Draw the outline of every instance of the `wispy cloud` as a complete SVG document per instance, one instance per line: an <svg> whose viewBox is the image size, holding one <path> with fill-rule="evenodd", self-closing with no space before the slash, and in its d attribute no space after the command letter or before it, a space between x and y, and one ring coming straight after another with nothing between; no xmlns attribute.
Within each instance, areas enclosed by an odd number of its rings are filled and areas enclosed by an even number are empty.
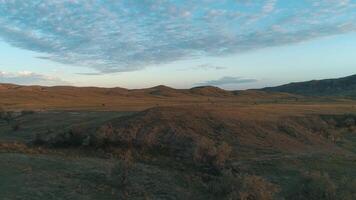
<svg viewBox="0 0 356 200"><path fill-rule="evenodd" d="M197 70L201 70L205 71L212 70L224 70L228 68L226 67L220 66L209 64L203 64L193 67L181 69L179 71Z"/></svg>
<svg viewBox="0 0 356 200"><path fill-rule="evenodd" d="M14 46L38 52L44 54L40 58L77 66L84 66L89 67L101 73L106 73L138 70L150 65L162 64L184 59L205 56L217 56L248 51L262 48L289 44L326 36L356 31L356 1L346 0L284 1L270 0L253 1L245 0L182 0L178 1L162 0L146 0L142 1L132 0L35 0L31 1L15 0L0 0L0 37Z"/></svg>
<svg viewBox="0 0 356 200"><path fill-rule="evenodd" d="M44 75L31 72L27 71L23 71L15 73L6 72L0 71L0 83L10 83L24 85L46 85L50 86L55 85L68 85L69 83L62 80L58 78Z"/></svg>
<svg viewBox="0 0 356 200"><path fill-rule="evenodd" d="M211 64L201 64L203 65L199 65L194 68L194 69L201 70L222 70L226 69L226 67L213 65Z"/></svg>
<svg viewBox="0 0 356 200"><path fill-rule="evenodd" d="M197 85L209 85L216 86L233 85L239 84L250 83L257 82L259 80L253 79L249 79L241 77L236 77L226 76L216 80L211 80L196 84Z"/></svg>
<svg viewBox="0 0 356 200"><path fill-rule="evenodd" d="M269 13L273 12L277 3L277 0L270 0L266 1L266 2L263 7L262 10L264 13Z"/></svg>
<svg viewBox="0 0 356 200"><path fill-rule="evenodd" d="M88 75L92 76L103 75L103 73L97 72L87 72L89 73L83 72L85 73L75 73L78 75Z"/></svg>

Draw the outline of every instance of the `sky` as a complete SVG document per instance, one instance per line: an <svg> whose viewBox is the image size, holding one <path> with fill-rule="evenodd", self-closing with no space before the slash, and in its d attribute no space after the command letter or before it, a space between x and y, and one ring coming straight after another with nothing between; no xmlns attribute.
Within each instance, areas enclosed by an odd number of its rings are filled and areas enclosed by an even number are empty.
<svg viewBox="0 0 356 200"><path fill-rule="evenodd" d="M241 89L258 88L314 79L334 78L356 74L356 0L33 0L29 1L19 0L0 0L0 82L27 85L61 85L142 88L158 85L165 85L177 88L187 88L204 85L212 85L227 89Z"/></svg>

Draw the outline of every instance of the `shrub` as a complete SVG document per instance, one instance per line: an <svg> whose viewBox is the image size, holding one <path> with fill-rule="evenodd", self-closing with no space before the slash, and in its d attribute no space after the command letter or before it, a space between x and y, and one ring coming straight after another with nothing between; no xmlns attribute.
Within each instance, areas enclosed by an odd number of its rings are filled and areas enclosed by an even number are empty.
<svg viewBox="0 0 356 200"><path fill-rule="evenodd" d="M35 111L31 110L22 110L21 113L22 116L26 115L30 115L35 114Z"/></svg>
<svg viewBox="0 0 356 200"><path fill-rule="evenodd" d="M215 162L214 161L215 166L219 168L223 168L225 165L226 161L230 158L232 150L232 147L228 144L225 142L224 142L218 146L216 151L216 155Z"/></svg>
<svg viewBox="0 0 356 200"><path fill-rule="evenodd" d="M273 200L275 195L279 190L279 188L275 185L265 180L264 178L257 176L251 175L253 176L246 176L244 177L242 182L241 187L239 194L239 199L242 200Z"/></svg>
<svg viewBox="0 0 356 200"><path fill-rule="evenodd" d="M229 172L224 171L221 176L212 177L212 178L207 184L207 188L210 194L211 194L217 199L236 199L238 192L241 187L241 180L239 177L235 177L234 175Z"/></svg>
<svg viewBox="0 0 356 200"><path fill-rule="evenodd" d="M269 182L263 178L258 176L252 175L246 175L234 176L233 174L224 172L221 177L217 177L208 183L208 190L213 194L216 199L241 200L274 200L276 193L280 191L279 187Z"/></svg>
<svg viewBox="0 0 356 200"><path fill-rule="evenodd" d="M0 108L0 120L2 120L6 122L8 124L9 124L13 121L15 117L14 112L8 111L3 110L5 109Z"/></svg>
<svg viewBox="0 0 356 200"><path fill-rule="evenodd" d="M108 145L114 134L114 130L113 126L109 123L102 126L97 130L92 139L92 143L96 146L100 147Z"/></svg>
<svg viewBox="0 0 356 200"><path fill-rule="evenodd" d="M128 182L129 182L128 177L129 179L129 173L132 168L134 161L131 150L127 150L122 156L121 155L120 162L116 162L116 164L111 168L110 173L110 178L115 186L121 186L119 187L127 186Z"/></svg>
<svg viewBox="0 0 356 200"><path fill-rule="evenodd" d="M113 187L117 188L122 191L120 192L123 198L124 199L128 199L129 196L128 189L130 186L130 179L129 179L131 171L132 171L134 163L134 160L131 149L124 152L124 153L121 157L119 162L115 161L110 162L114 163L111 167L109 173L109 179Z"/></svg>
<svg viewBox="0 0 356 200"><path fill-rule="evenodd" d="M196 162L202 164L206 164L206 163L210 164L213 162L213 158L214 158L216 154L216 150L214 142L209 139L203 137L196 142L196 145L193 157Z"/></svg>
<svg viewBox="0 0 356 200"><path fill-rule="evenodd" d="M11 127L13 131L17 131L20 130L20 124L18 123L16 123L11 126Z"/></svg>
<svg viewBox="0 0 356 200"><path fill-rule="evenodd" d="M338 195L339 199L344 200L355 200L356 198L356 189L355 191L356 185L356 179L354 178L349 178L345 177L343 178L342 178L340 186L338 189Z"/></svg>
<svg viewBox="0 0 356 200"><path fill-rule="evenodd" d="M57 133L58 132L53 132L52 130L48 130L47 133L43 134L36 134L34 139L32 141L33 144L38 145L47 145L53 147L68 147L72 146L74 147L87 145L87 140L89 136L84 128L80 126L75 126L71 128L71 129Z"/></svg>
<svg viewBox="0 0 356 200"><path fill-rule="evenodd" d="M299 200L333 200L337 199L336 196L336 187L335 185L328 175L329 174L325 174L318 172L311 172L302 174L302 179L300 183L298 184L299 188L295 188L296 192L289 197L288 199Z"/></svg>
<svg viewBox="0 0 356 200"><path fill-rule="evenodd" d="M351 127L356 125L355 119L353 118L347 118L344 123L346 125L344 126Z"/></svg>
<svg viewBox="0 0 356 200"><path fill-rule="evenodd" d="M224 168L226 162L230 157L232 149L229 145L225 142L217 146L216 145L212 140L203 137L196 142L196 146L194 151L193 158L196 163L202 165L210 166L212 168L216 170L220 170Z"/></svg>

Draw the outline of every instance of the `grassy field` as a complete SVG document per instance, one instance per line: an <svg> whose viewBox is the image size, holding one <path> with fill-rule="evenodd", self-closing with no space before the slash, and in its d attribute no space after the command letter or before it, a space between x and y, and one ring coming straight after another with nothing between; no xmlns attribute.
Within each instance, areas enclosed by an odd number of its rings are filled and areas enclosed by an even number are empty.
<svg viewBox="0 0 356 200"><path fill-rule="evenodd" d="M297 142L293 147L274 148L279 142L275 141L282 133L273 136L274 125L270 123L283 119L288 123L294 118L301 119L306 116L327 115L342 115L346 113L355 113L353 104L349 102L344 104L336 103L320 104L312 103L295 105L277 104L228 106L224 104L206 107L196 114L190 114L191 108L180 114L181 107L169 108L169 114L164 110L141 116L138 112L59 111L44 111L16 116L11 124L1 121L0 126L0 154L0 199L27 199L31 200L58 199L228 199L228 196L221 195L221 191L227 190L222 176L209 173L196 166L193 162L187 161L174 154L168 154L161 149L145 151L138 149L133 150L134 161L128 172L127 186L122 186L115 172L125 161L119 156L125 149L120 147L108 148L68 147L53 148L45 146L32 146L31 141L39 134L51 134L69 131L74 127L85 127L86 134L93 134L106 122L118 123L123 127L131 127L131 120L143 120L144 124L137 124L142 130L146 127L161 130L159 124L166 124L174 130L199 132L199 128L205 131L210 131L209 121L214 121L213 131L227 132L215 137L213 132L206 135L234 144L232 155L225 168L238 174L251 175L262 177L281 188L274 199L294 199L290 196L297 191L304 181L310 178L306 173L319 173L323 175L310 180L318 182L319 179L330 179L335 186L336 199L353 199L355 192L351 189L356 179L356 142L354 129L341 129L343 138L335 143L323 144L329 139L316 139L318 146L309 145L303 146ZM229 133L230 126L239 123L243 129L249 133ZM288 136L280 142L291 142L294 136ZM220 123L227 123L226 127L221 127ZM315 127L303 127L306 131ZM194 121L190 124L182 119ZM14 124L18 125L18 129L14 130ZM198 130L194 129L193 125L198 125ZM302 120L302 124L311 125ZM312 136L309 140L320 137ZM304 141L304 137L297 140ZM186 118L189 114L192 118Z"/></svg>

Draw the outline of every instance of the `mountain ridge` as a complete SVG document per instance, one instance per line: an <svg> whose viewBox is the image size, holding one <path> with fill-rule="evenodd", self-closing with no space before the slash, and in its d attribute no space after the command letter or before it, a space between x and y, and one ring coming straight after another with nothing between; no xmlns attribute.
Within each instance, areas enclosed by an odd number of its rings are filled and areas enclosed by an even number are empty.
<svg viewBox="0 0 356 200"><path fill-rule="evenodd" d="M274 92L283 92L307 96L326 96L347 97L351 97L356 98L356 74L348 76L339 78L315 80L300 82L294 82L287 84L279 86L273 87L268 87L261 89L261 91Z"/></svg>

